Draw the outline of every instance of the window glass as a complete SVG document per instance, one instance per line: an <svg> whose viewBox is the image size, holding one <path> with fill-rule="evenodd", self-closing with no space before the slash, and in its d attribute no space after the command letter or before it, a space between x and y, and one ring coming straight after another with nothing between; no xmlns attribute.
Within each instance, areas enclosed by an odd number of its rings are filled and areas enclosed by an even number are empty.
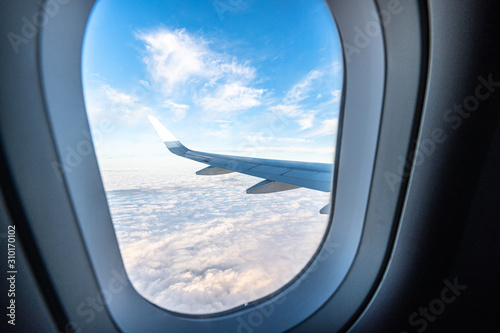
<svg viewBox="0 0 500 333"><path fill-rule="evenodd" d="M206 176L195 173L209 165L173 154L164 145L147 116L154 116L187 147L196 151L253 158L326 163L330 179L334 156L343 73L341 48L338 33L327 5L321 0L275 0L271 1L241 0L136 1L102 0L96 4L89 21L84 42L82 67L85 101L100 169L122 257L131 283L143 297L165 309L188 314L205 314L221 312L266 296L287 284L302 270L317 250L328 224L328 216L319 212L329 202L332 193L304 187L266 194L247 194L245 190L266 179L238 172ZM307 178L303 169L293 170L293 161L288 174Z"/></svg>

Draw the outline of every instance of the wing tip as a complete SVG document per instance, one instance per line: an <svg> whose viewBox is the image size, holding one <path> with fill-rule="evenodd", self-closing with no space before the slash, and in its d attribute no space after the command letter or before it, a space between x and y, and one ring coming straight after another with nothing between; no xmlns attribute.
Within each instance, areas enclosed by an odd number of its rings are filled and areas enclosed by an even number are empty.
<svg viewBox="0 0 500 333"><path fill-rule="evenodd" d="M151 115L146 116L151 123L162 140L164 142L171 142L178 141L178 139L155 117Z"/></svg>

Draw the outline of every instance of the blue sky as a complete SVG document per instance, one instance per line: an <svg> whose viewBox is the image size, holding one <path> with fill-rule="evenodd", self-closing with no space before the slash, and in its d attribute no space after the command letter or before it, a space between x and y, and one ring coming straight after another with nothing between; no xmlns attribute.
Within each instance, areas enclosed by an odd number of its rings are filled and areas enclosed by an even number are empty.
<svg viewBox="0 0 500 333"><path fill-rule="evenodd" d="M150 114L156 116L189 148L221 153L281 159L332 162L342 78L341 52L338 36L330 13L322 0L252 1L235 0L145 1L102 0L97 3L89 22L84 43L82 71L86 104L92 129L97 132L102 121L111 122L113 131L95 142L101 169L159 168L184 166L191 162L169 157L146 118Z"/></svg>

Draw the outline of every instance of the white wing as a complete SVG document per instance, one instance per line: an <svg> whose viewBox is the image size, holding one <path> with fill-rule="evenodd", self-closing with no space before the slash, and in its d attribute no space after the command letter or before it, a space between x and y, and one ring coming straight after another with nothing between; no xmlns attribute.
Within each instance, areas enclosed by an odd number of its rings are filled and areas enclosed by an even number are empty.
<svg viewBox="0 0 500 333"><path fill-rule="evenodd" d="M171 152L182 157L186 158L209 165L210 166L195 173L199 175L214 175L237 172L265 179L245 191L249 194L271 193L302 187L325 192L331 192L331 182L333 165L325 163L316 163L255 158L208 153L190 150L179 141L153 116L148 116L150 121L166 146ZM326 214L330 211L329 210L328 204L320 212Z"/></svg>

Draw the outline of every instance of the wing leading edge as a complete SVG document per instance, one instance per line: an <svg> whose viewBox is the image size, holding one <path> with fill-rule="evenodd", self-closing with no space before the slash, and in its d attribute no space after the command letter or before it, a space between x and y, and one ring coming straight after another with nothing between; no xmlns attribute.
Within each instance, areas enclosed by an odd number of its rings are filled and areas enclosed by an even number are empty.
<svg viewBox="0 0 500 333"><path fill-rule="evenodd" d="M199 175L216 175L237 172L265 179L257 184L247 189L246 193L251 194L270 193L294 189L302 187L325 192L331 192L331 182L333 165L325 163L316 163L267 159L236 156L217 154L195 151L187 148L178 140L153 116L147 116L167 148L176 155L209 165L209 166L195 173ZM321 209L322 214L329 214L329 204Z"/></svg>

